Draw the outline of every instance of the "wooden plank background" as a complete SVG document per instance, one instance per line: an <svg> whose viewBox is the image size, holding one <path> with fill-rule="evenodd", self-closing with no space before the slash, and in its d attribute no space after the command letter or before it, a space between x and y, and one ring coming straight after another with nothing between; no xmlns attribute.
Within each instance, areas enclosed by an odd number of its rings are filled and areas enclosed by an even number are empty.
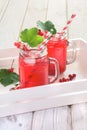
<svg viewBox="0 0 87 130"><path fill-rule="evenodd" d="M22 29L29 28L35 26L36 26L36 22L39 20L45 21L47 20L51 20L55 25L58 31L61 31L63 27L64 25L65 27L66 22L74 12L77 16L70 26L68 30L68 38L78 38L80 37L86 40L87 40L87 20L86 16L87 12L87 1L85 0L72 0L74 1L68 0L29 0L0 0L0 48L4 48L13 47L13 42L19 39L19 34Z"/></svg>

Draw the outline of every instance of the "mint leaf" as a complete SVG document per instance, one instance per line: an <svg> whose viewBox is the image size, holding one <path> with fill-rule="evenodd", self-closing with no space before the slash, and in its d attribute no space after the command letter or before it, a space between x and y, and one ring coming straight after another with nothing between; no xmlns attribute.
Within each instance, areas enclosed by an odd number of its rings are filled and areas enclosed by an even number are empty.
<svg viewBox="0 0 87 130"><path fill-rule="evenodd" d="M46 30L47 30L52 34L56 34L57 31L53 23L50 21L49 20L44 23L43 22L39 20L38 22L37 20L37 26L41 28L41 29L45 31Z"/></svg>
<svg viewBox="0 0 87 130"><path fill-rule="evenodd" d="M26 29L21 32L20 37L22 41L28 43L32 40L34 35L37 35L37 30L38 32L37 28L33 28L29 29Z"/></svg>
<svg viewBox="0 0 87 130"><path fill-rule="evenodd" d="M39 28L40 26L42 30L46 30L45 23L44 23L39 20L38 22L37 20L37 25Z"/></svg>
<svg viewBox="0 0 87 130"><path fill-rule="evenodd" d="M46 21L45 24L45 25L48 30L48 31L52 28L54 28L54 24L50 21Z"/></svg>
<svg viewBox="0 0 87 130"><path fill-rule="evenodd" d="M4 86L5 86L15 83L19 81L19 75L14 72L9 72L9 70L7 69L0 69L0 83Z"/></svg>
<svg viewBox="0 0 87 130"><path fill-rule="evenodd" d="M52 28L49 30L51 34L56 34L56 32L57 32L55 28Z"/></svg>
<svg viewBox="0 0 87 130"><path fill-rule="evenodd" d="M34 47L38 46L39 43L43 42L44 38L42 36L38 35L36 35L31 41L29 45L32 47Z"/></svg>
<svg viewBox="0 0 87 130"><path fill-rule="evenodd" d="M21 32L20 37L23 42L29 41L28 40L27 35L29 34L27 33L28 31L26 28L25 30Z"/></svg>
<svg viewBox="0 0 87 130"><path fill-rule="evenodd" d="M37 44L40 44L44 39L42 36L38 35L38 29L34 27L35 28L27 29L23 30L20 34L21 41L25 42L31 47L35 47L39 45Z"/></svg>

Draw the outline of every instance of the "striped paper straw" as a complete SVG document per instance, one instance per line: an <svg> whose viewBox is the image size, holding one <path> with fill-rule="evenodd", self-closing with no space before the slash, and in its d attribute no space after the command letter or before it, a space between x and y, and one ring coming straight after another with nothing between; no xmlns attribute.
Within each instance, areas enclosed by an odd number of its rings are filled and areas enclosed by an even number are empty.
<svg viewBox="0 0 87 130"><path fill-rule="evenodd" d="M70 24L71 24L73 20L76 16L76 14L72 14L70 18L67 22L66 26L63 27L62 31L57 33L55 36L61 38L63 38L64 37L66 33L65 32L68 28ZM44 42L37 48L41 51L43 51L45 48L48 42L52 35L53 34L48 33L48 38L44 40Z"/></svg>
<svg viewBox="0 0 87 130"><path fill-rule="evenodd" d="M71 24L73 20L76 16L76 14L72 14L71 17L67 22L66 26L64 26L63 31L63 32L68 29L69 25Z"/></svg>
<svg viewBox="0 0 87 130"><path fill-rule="evenodd" d="M61 38L61 39L65 37L66 33L66 31L71 23L72 23L73 20L76 16L76 14L72 14L70 18L67 22L65 26L63 27L62 31L57 33L56 36L58 33L59 38Z"/></svg>
<svg viewBox="0 0 87 130"><path fill-rule="evenodd" d="M48 38L44 40L40 46L38 46L38 49L41 51L43 51L45 48L48 42L52 35L52 34L48 32Z"/></svg>

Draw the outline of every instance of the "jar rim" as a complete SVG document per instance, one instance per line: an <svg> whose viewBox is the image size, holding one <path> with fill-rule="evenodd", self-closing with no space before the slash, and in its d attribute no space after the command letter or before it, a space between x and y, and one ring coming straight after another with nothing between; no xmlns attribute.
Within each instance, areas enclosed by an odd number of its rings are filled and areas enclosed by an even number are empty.
<svg viewBox="0 0 87 130"><path fill-rule="evenodd" d="M32 48L34 49L26 50L20 49L20 55L25 56L29 56L31 58L37 58L42 57L47 55L47 49L44 49L44 51L40 51L40 50L36 48Z"/></svg>

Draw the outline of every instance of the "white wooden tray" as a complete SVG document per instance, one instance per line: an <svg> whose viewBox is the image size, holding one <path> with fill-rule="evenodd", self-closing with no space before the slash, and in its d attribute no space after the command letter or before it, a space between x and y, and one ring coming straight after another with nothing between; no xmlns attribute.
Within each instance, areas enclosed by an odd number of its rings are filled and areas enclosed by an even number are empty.
<svg viewBox="0 0 87 130"><path fill-rule="evenodd" d="M76 47L77 55L76 61L73 63L69 65L67 65L67 68L63 76L67 76L67 75L72 73L76 73L76 79L72 81L63 83L59 83L58 81L55 83L43 86L41 86L30 88L18 90L10 91L8 90L12 87L14 87L14 85L10 85L6 87L2 87L4 86L0 85L0 117L27 112L33 111L50 108L53 107L61 106L65 105L69 105L77 103L86 102L87 100L87 57L86 59L87 53L87 42L81 39L72 39L73 43ZM15 71L18 71L18 50L15 48L11 48L7 49L0 49L0 68L9 68L11 64L13 59L15 60L14 65Z"/></svg>

